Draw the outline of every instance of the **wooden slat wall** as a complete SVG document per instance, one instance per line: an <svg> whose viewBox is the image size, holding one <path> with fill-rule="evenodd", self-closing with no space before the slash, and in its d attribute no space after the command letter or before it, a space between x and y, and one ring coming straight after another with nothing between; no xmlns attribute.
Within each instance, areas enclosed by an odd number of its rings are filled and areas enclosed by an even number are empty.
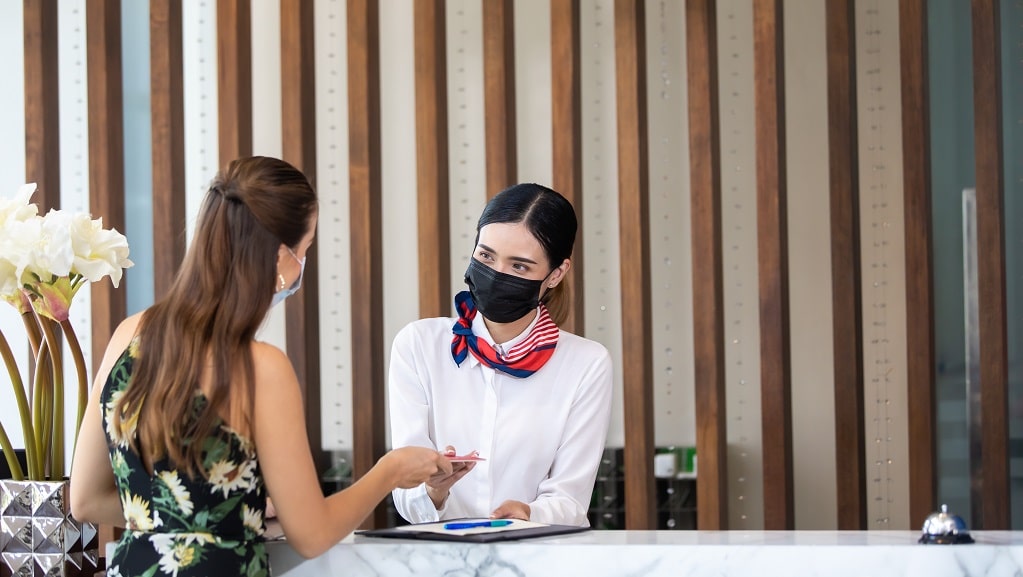
<svg viewBox="0 0 1023 577"><path fill-rule="evenodd" d="M482 3L483 15L483 43L486 181L486 194L488 199L517 181L516 114L515 93L514 38L514 0L488 0Z"/></svg>
<svg viewBox="0 0 1023 577"><path fill-rule="evenodd" d="M903 156L903 191L904 203L907 340L907 403L913 409L908 412L910 519L917 520L924 519L936 508L935 419L935 358L932 272L930 139L927 61L927 27L926 0L900 0L899 11Z"/></svg>
<svg viewBox="0 0 1023 577"><path fill-rule="evenodd" d="M125 231L124 148L121 49L121 21L120 0L88 0L86 5L88 122L90 211L103 217L105 227ZM109 339L117 325L126 317L126 293L127 279L122 279L120 288L115 290L110 282L100 282L91 284L92 314L92 367L98 367Z"/></svg>
<svg viewBox="0 0 1023 577"><path fill-rule="evenodd" d="M866 530L867 509L865 471L864 381L860 235L856 77L855 10L854 0L828 0L826 7L828 86L828 128L831 223L832 295L835 405L837 508L838 528L842 530Z"/></svg>
<svg viewBox="0 0 1023 577"><path fill-rule="evenodd" d="M999 0L972 0L972 27L975 159L976 167L976 213L980 362L982 473L980 503L973 503L975 524L979 530L1010 530L1010 507L1008 425L1008 351L1003 197L1004 184Z"/></svg>
<svg viewBox="0 0 1023 577"><path fill-rule="evenodd" d="M688 78L690 173L693 296L694 374L697 453L700 457L697 490L697 523L700 530L721 530L727 528L728 518L724 305L721 190L716 0L688 0L686 6L686 47Z"/></svg>
<svg viewBox="0 0 1023 577"><path fill-rule="evenodd" d="M376 0L349 0L347 29L349 114L349 141L352 333L358 337L352 339L353 423L353 478L358 479L370 469L385 451L384 375L383 299L381 195L379 7ZM365 523L366 528L384 526L387 513L381 505Z"/></svg>
<svg viewBox="0 0 1023 577"><path fill-rule="evenodd" d="M766 530L786 530L794 528L792 437L787 248L784 70L782 0L754 0L754 74L757 184L758 266L760 298L760 320L762 439L764 479L764 524Z"/></svg>
<svg viewBox="0 0 1023 577"><path fill-rule="evenodd" d="M250 0L217 0L218 92L218 119L219 159L222 166L237 158L251 155L253 143L252 115L251 8Z"/></svg>
<svg viewBox="0 0 1023 577"><path fill-rule="evenodd" d="M304 172L315 189L317 181L315 75L314 46L314 3L303 0L280 0L281 20L282 159ZM288 355L295 369L303 394L307 432L314 462L320 475L329 467L329 457L323 449L321 430L319 287L318 276L319 268L317 244L313 243L307 252L302 289L286 301L286 339Z"/></svg>
<svg viewBox="0 0 1023 577"><path fill-rule="evenodd" d="M585 334L584 314L585 304L583 286L584 259L583 226L581 84L580 9L579 0L551 0L552 126L552 142L553 188L567 198L574 206L579 222L579 228L572 257L573 265L565 286L567 302L571 303L567 320L561 325L564 330L578 334Z"/></svg>
<svg viewBox="0 0 1023 577"><path fill-rule="evenodd" d="M182 0L150 0L150 65L152 149L152 175L153 237L159 249L153 252L154 299L159 300L167 292L184 257L186 247L185 164L184 154L185 148L182 46Z"/></svg>
<svg viewBox="0 0 1023 577"><path fill-rule="evenodd" d="M614 10L618 147L618 168L620 235L621 297L624 304L622 320L625 444L624 451L626 528L632 530L653 529L656 523L653 470L654 443L653 426L653 397L650 277L648 155L645 45L646 45L644 0L615 0Z"/></svg>
<svg viewBox="0 0 1023 577"><path fill-rule="evenodd" d="M450 316L452 309L450 247L449 170L448 138L445 0L417 0L414 6L416 118L416 144L419 284L419 313L421 317Z"/></svg>
<svg viewBox="0 0 1023 577"><path fill-rule="evenodd" d="M59 88L58 57L57 0L25 0L23 5L24 19L25 125L26 182L37 182L37 190L31 200L38 204L41 215L60 206Z"/></svg>

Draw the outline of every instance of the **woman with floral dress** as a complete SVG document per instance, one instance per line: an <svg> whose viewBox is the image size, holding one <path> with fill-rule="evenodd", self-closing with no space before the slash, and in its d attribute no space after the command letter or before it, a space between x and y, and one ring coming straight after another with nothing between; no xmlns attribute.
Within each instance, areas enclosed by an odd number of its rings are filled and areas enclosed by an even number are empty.
<svg viewBox="0 0 1023 577"><path fill-rule="evenodd" d="M299 383L285 352L254 338L269 309L300 288L306 253L315 235L318 200L304 175L289 164L273 158L251 157L232 161L213 181L203 201L193 241L172 286L158 303L121 323L111 338L95 381L78 439L72 471L71 508L77 520L126 527L107 568L107 576L269 575L270 569L262 538L267 500L271 496L287 540L298 553L308 557L318 555L353 531L392 489L413 486L453 470L448 460L433 448L407 447L386 453L370 471L349 488L325 499L320 489L307 438Z"/></svg>

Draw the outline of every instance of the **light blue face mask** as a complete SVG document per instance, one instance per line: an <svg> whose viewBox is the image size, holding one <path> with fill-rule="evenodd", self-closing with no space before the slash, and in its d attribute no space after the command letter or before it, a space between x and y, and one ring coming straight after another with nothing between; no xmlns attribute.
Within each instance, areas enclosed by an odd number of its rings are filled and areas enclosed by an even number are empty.
<svg viewBox="0 0 1023 577"><path fill-rule="evenodd" d="M304 274L304 269L306 262L305 258L299 259L291 249L286 247L288 251L296 261L298 261L300 265L300 275L293 285L287 288L282 289L274 293L271 305L272 308L283 301L288 297L294 294L301 286L302 279Z"/></svg>

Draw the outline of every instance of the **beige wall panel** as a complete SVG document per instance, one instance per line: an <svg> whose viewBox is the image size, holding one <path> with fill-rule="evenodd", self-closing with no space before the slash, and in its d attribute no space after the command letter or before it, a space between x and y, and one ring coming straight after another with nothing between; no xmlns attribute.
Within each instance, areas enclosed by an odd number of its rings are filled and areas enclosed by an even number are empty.
<svg viewBox="0 0 1023 577"><path fill-rule="evenodd" d="M795 524L798 529L834 529L837 525L837 498L836 487L833 348L829 346L832 336L831 264L827 113L827 83L824 4L813 0L786 0L784 7L788 200L790 337L791 341L793 456L795 508Z"/></svg>
<svg viewBox="0 0 1023 577"><path fill-rule="evenodd" d="M519 182L534 182L550 186L553 178L552 157L553 153L552 134L551 68L550 5L549 0L516 0L514 5L515 87L516 125L516 156Z"/></svg>
<svg viewBox="0 0 1023 577"><path fill-rule="evenodd" d="M738 0L726 0L717 4L718 35L722 209L722 241L726 348L726 376L729 497L729 529L763 529L763 488L761 430L757 254L756 233L755 138L754 126L752 2Z"/></svg>
<svg viewBox="0 0 1023 577"><path fill-rule="evenodd" d="M859 136L861 245L863 285L864 380L865 434L868 528L881 530L918 528L923 520L909 518L908 448L906 358L905 270L902 183L898 3L885 0L863 0L856 4L857 70Z"/></svg>

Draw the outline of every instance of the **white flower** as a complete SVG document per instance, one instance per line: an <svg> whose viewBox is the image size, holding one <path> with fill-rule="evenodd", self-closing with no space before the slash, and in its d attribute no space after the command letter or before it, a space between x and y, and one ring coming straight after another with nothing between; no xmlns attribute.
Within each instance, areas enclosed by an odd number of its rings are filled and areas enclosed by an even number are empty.
<svg viewBox="0 0 1023 577"><path fill-rule="evenodd" d="M165 574L176 576L180 569L189 567L198 560L197 551L198 547L214 541L211 535L202 533L194 533L174 534L165 533L151 535L150 540L160 557L159 564L161 571Z"/></svg>
<svg viewBox="0 0 1023 577"><path fill-rule="evenodd" d="M106 577L122 577L118 565L114 565L107 568L106 573Z"/></svg>
<svg viewBox="0 0 1023 577"><path fill-rule="evenodd" d="M118 288L124 268L132 267L134 263L128 259L129 249L126 237L113 229L103 229L102 218L93 220L87 214L76 214L69 223L68 230L73 252L73 271L81 275L92 283L110 275L113 286Z"/></svg>
<svg viewBox="0 0 1023 577"><path fill-rule="evenodd" d="M236 464L225 460L220 460L211 467L209 477L209 481L211 485L211 494L221 490L227 499L229 492L240 489L245 489L250 486L254 472L253 467L248 466L248 462L244 464L240 467Z"/></svg>
<svg viewBox="0 0 1023 577"><path fill-rule="evenodd" d="M180 511L186 516L191 515L193 511L193 504L190 499L190 493L182 484L176 471L164 471L158 474L160 478L170 491L174 498Z"/></svg>
<svg viewBox="0 0 1023 577"><path fill-rule="evenodd" d="M0 198L0 222L6 227L8 221L12 220L19 221L26 220L38 214L38 207L34 203L30 204L29 200L37 188L36 183L29 183L21 186L13 198L10 199Z"/></svg>
<svg viewBox="0 0 1023 577"><path fill-rule="evenodd" d="M243 525L248 528L254 531L256 535L262 535L264 531L263 520L263 514L261 510L249 508L247 504L242 503L242 509Z"/></svg>
<svg viewBox="0 0 1023 577"><path fill-rule="evenodd" d="M109 401L105 407L106 415L106 431L109 438L114 444L120 448L127 448L129 445L129 440L134 436L136 431L139 413L137 412L130 418L121 417L121 429L116 428L113 417L120 398L123 394L123 390L117 390L112 393Z"/></svg>
<svg viewBox="0 0 1023 577"><path fill-rule="evenodd" d="M137 531L150 531L157 526L150 517L149 502L136 495L132 495L126 490L122 495L121 500L127 528Z"/></svg>

